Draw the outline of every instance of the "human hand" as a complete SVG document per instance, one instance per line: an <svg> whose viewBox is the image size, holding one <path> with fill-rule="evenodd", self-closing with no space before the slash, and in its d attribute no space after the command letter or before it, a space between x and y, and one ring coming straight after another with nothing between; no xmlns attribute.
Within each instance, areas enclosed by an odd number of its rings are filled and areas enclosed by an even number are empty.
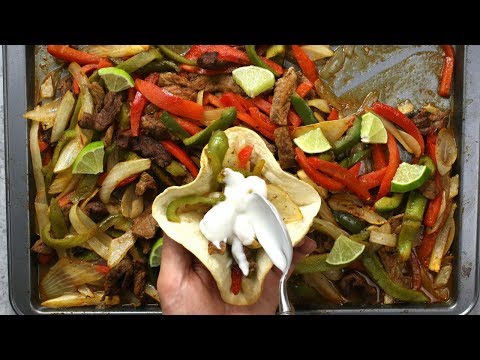
<svg viewBox="0 0 480 360"><path fill-rule="evenodd" d="M157 287L160 297L163 314L214 314L218 315L245 314L274 314L278 306L279 294L278 286L282 271L273 266L265 278L261 296L255 304L246 306L238 306L225 303L222 299L214 279L206 267L189 251L166 235L165 234L162 251L162 262L157 283ZM291 269L289 275L293 272L295 264L316 249L316 242L306 236L303 241L294 249Z"/></svg>

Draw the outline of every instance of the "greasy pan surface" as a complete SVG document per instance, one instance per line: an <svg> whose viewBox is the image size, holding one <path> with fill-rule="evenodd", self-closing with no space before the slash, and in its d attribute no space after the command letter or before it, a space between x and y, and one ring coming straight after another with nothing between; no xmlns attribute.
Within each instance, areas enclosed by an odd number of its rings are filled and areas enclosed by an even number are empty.
<svg viewBox="0 0 480 360"><path fill-rule="evenodd" d="M454 243L455 264L454 277L454 294L449 302L423 305L405 305L399 304L370 307L356 307L350 306L297 309L298 313L354 314L401 314L405 313L452 314L466 314L474 305L478 296L479 269L478 264L479 253L477 227L478 223L478 202L479 146L480 128L478 119L480 107L480 63L473 61L480 56L480 46L456 46L456 57L453 112L455 134L460 154L453 170L460 175L459 209L456 213L457 234ZM5 46L4 54L5 78L5 122L8 240L10 300L15 311L22 314L38 314L59 313L58 310L41 308L38 293L38 269L29 250L34 231L33 205L34 189L33 180L29 176L31 166L28 153L28 123L21 115L34 104L35 73L34 46ZM331 84L337 94L347 97L353 102L369 91L371 86L381 90L380 99L389 102L409 98L416 107L430 100L442 107L449 107L448 103L442 102L432 93L421 89L437 89L432 85L435 62L435 47L429 46L396 47L376 47L377 61L370 66L350 69L340 76ZM76 313L89 314L107 313L142 314L160 313L158 306L138 310L125 306L118 306L108 311L82 308L60 312L68 314ZM428 66L432 67L428 76Z"/></svg>

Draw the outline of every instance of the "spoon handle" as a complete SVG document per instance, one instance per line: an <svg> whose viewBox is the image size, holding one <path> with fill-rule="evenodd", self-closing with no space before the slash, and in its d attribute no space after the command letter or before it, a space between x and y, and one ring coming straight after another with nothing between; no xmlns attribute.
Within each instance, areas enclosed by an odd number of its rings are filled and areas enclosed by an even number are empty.
<svg viewBox="0 0 480 360"><path fill-rule="evenodd" d="M295 311L288 298L287 288L286 273L284 273L281 278L279 284L279 315L294 315Z"/></svg>

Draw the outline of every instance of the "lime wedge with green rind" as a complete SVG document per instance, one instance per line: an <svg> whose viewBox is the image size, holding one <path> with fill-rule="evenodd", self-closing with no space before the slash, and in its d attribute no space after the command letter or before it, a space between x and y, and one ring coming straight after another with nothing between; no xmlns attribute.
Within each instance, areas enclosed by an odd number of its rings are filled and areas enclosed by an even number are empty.
<svg viewBox="0 0 480 360"><path fill-rule="evenodd" d="M321 153L331 149L332 147L322 132L321 128L317 128L310 131L298 137L293 140L296 145L306 153L312 154Z"/></svg>
<svg viewBox="0 0 480 360"><path fill-rule="evenodd" d="M134 81L132 77L124 70L113 67L107 67L98 70L98 74L104 80L105 84L109 91L116 92L122 91L130 88L134 87Z"/></svg>
<svg viewBox="0 0 480 360"><path fill-rule="evenodd" d="M274 87L275 82L275 78L272 72L266 69L256 66L251 65L249 66L240 67L232 71L233 79L245 92L248 96L252 98Z"/></svg>
<svg viewBox="0 0 480 360"><path fill-rule="evenodd" d="M96 142L93 142L84 147L78 155L73 164L72 173L75 174L97 174L103 172L104 158L104 144L101 140Z"/></svg>
<svg viewBox="0 0 480 360"><path fill-rule="evenodd" d="M336 240L329 254L327 255L326 262L331 265L345 265L350 263L357 259L363 252L365 248L365 245L354 241L344 235L340 235Z"/></svg>
<svg viewBox="0 0 480 360"><path fill-rule="evenodd" d="M161 256L163 244L163 236L156 241L151 250L149 257L149 266L153 268L153 267L157 267L160 266L161 262Z"/></svg>
<svg viewBox="0 0 480 360"><path fill-rule="evenodd" d="M404 162L399 165L392 181L391 186L391 192L404 193L418 188L422 186L429 177L430 173L426 166L422 165L415 164L411 164Z"/></svg>
<svg viewBox="0 0 480 360"><path fill-rule="evenodd" d="M361 129L361 141L365 143L372 143L383 144L387 143L387 132L381 120L378 116L371 112L367 112L362 116Z"/></svg>

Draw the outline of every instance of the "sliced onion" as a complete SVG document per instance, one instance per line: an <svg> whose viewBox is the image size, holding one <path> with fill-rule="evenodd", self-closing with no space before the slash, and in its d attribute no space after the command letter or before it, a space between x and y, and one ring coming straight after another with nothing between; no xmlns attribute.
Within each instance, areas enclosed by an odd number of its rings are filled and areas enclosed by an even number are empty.
<svg viewBox="0 0 480 360"><path fill-rule="evenodd" d="M53 84L53 78L51 74L45 78L40 87L40 97L43 99L50 98L54 97L55 93L55 90Z"/></svg>
<svg viewBox="0 0 480 360"><path fill-rule="evenodd" d="M79 153L80 153L84 146L78 138L75 138L70 141L62 150L59 157L57 162L54 168L54 173L58 173L67 169L72 166Z"/></svg>
<svg viewBox="0 0 480 360"><path fill-rule="evenodd" d="M396 247L397 242L397 238L396 234L391 234L383 233L379 231L371 231L370 234L369 241L373 243L374 243L391 247Z"/></svg>
<svg viewBox="0 0 480 360"><path fill-rule="evenodd" d="M320 128L323 134L332 145L337 140L348 130L348 124L352 118L351 116L342 119L320 122L316 124L301 126L298 127L293 131L292 136L294 138L298 137L310 131Z"/></svg>
<svg viewBox="0 0 480 360"><path fill-rule="evenodd" d="M50 102L45 105L41 106L37 106L34 110L29 111L22 116L28 119L33 120L36 122L41 122L44 126L45 130L53 126L58 108L61 102L61 99L57 99L54 101Z"/></svg>
<svg viewBox="0 0 480 360"><path fill-rule="evenodd" d="M50 299L70 293L76 292L76 287L79 285L95 282L103 278L104 276L103 272L98 271L96 265L86 262L72 260L67 258L63 258L58 261L49 271L41 281L41 290L46 297Z"/></svg>
<svg viewBox="0 0 480 360"><path fill-rule="evenodd" d="M151 159L136 159L138 160L133 160L121 162L114 166L105 179L99 192L99 195L102 202L106 204L110 201L110 197L112 192L119 183L125 179L131 176L142 172L150 168L151 164Z"/></svg>
<svg viewBox="0 0 480 360"><path fill-rule="evenodd" d="M87 231L92 228L96 226L96 223L87 216L82 210L78 209L77 211L78 217L83 225L85 230ZM108 248L110 246L112 239L109 235L105 234L103 231L99 231L98 233L97 231L95 238L99 240L99 242ZM94 250L93 248L92 246L92 250Z"/></svg>
<svg viewBox="0 0 480 360"><path fill-rule="evenodd" d="M57 195L56 199L59 200L64 196L68 194L74 190L81 179L82 179L82 175L76 174L74 174L71 179L67 186L65 188L59 195Z"/></svg>
<svg viewBox="0 0 480 360"><path fill-rule="evenodd" d="M96 195L99 191L100 190L99 188L95 188L95 189L82 203L80 207L80 209L84 210L86 206Z"/></svg>
<svg viewBox="0 0 480 360"><path fill-rule="evenodd" d="M143 197L135 195L135 184L132 184L127 187L122 197L121 204L121 212L124 217L133 219L137 217L142 213L144 208Z"/></svg>
<svg viewBox="0 0 480 360"><path fill-rule="evenodd" d="M330 57L334 55L334 51L331 49L329 45L305 45L300 47L302 48L302 49L312 61L315 61L320 60L324 58Z"/></svg>
<svg viewBox="0 0 480 360"><path fill-rule="evenodd" d="M397 108L401 113L406 114L412 113L414 110L414 105L408 99L403 102L399 104L398 104Z"/></svg>
<svg viewBox="0 0 480 360"><path fill-rule="evenodd" d="M413 154L417 157L421 155L420 146L416 140L411 136L405 132L398 129L394 124L387 120L381 117L376 114L381 120L385 127L402 145L408 152Z"/></svg>
<svg viewBox="0 0 480 360"><path fill-rule="evenodd" d="M42 169L42 161L38 138L39 123L34 121L31 125L29 135L29 145L30 149L33 172L34 178L37 194L41 194L38 202L42 203L47 204L47 201L45 191L45 183L43 174Z"/></svg>
<svg viewBox="0 0 480 360"><path fill-rule="evenodd" d="M314 229L331 237L336 240L340 235L349 236L347 232L328 221L316 218L314 218L313 221L312 225Z"/></svg>
<svg viewBox="0 0 480 360"><path fill-rule="evenodd" d="M197 94L197 98L196 100L197 104L204 106L203 105L203 100L204 94L204 90L200 90Z"/></svg>
<svg viewBox="0 0 480 360"><path fill-rule="evenodd" d="M94 292L92 297L79 293L68 294L64 295L42 302L41 305L48 308L64 308L86 306L107 306L118 305L120 302L120 297L117 295L111 297L107 297L103 300L104 295L104 291Z"/></svg>
<svg viewBox="0 0 480 360"><path fill-rule="evenodd" d="M51 138L51 142L57 142L60 138L68 124L69 120L74 108L75 104L75 98L71 92L67 91L63 97L56 113L55 121L52 130Z"/></svg>
<svg viewBox="0 0 480 360"><path fill-rule="evenodd" d="M129 57L137 54L144 51L148 51L150 45L91 45L83 48L82 47L82 51L95 55L103 57Z"/></svg>
<svg viewBox="0 0 480 360"><path fill-rule="evenodd" d="M436 289L442 288L447 286L449 280L453 270L453 266L451 264L447 264L443 266L442 266L440 270L435 278L433 283L433 287Z"/></svg>
<svg viewBox="0 0 480 360"><path fill-rule="evenodd" d="M336 194L332 196L328 202L330 206L333 210L340 211L344 211L350 214L366 221L371 224L377 225L381 225L387 222L387 220L378 214L367 207L356 204L355 202L344 198Z"/></svg>
<svg viewBox="0 0 480 360"><path fill-rule="evenodd" d="M87 77L81 68L76 62L71 62L68 69L72 76L77 82L80 88L79 102L81 100L81 107L79 112L78 119L83 119L85 113L89 114L93 114L94 110L94 106L93 99L92 95L91 95L88 87L89 81Z"/></svg>
<svg viewBox="0 0 480 360"><path fill-rule="evenodd" d="M419 157L421 154L421 149L420 145L413 136L402 130L398 130L399 133L404 141L412 151L412 153L416 156L414 157Z"/></svg>
<svg viewBox="0 0 480 360"><path fill-rule="evenodd" d="M451 168L457 157L457 149L456 145L455 140L451 131L445 128L443 128L439 131L436 143L436 159L438 172L443 176L449 172Z"/></svg>
<svg viewBox="0 0 480 360"><path fill-rule="evenodd" d="M152 284L148 283L147 282L145 289L145 293L148 295L153 299L160 303L160 299L159 294L156 288Z"/></svg>
<svg viewBox="0 0 480 360"><path fill-rule="evenodd" d="M49 195L50 194L58 194L62 192L68 185L72 179L73 175L71 169L69 168L57 174L54 180L50 186L48 190Z"/></svg>
<svg viewBox="0 0 480 360"><path fill-rule="evenodd" d="M449 214L444 226L440 231L437 236L433 250L431 256L429 264L429 269L432 271L438 272L441 266L441 262L444 255L445 249L449 241L452 242L448 239L453 239L454 234L455 230L455 223L453 219L453 214L457 204L453 204L452 208Z"/></svg>
<svg viewBox="0 0 480 360"><path fill-rule="evenodd" d="M321 111L325 113L330 113L331 111L330 107L325 99L320 99L316 98L318 99L314 99L307 101L308 105L316 108Z"/></svg>
<svg viewBox="0 0 480 360"><path fill-rule="evenodd" d="M317 111L315 111L313 112L314 116L318 122L322 122L325 121L325 120L321 114Z"/></svg>
<svg viewBox="0 0 480 360"><path fill-rule="evenodd" d="M213 122L219 119L225 111L226 111L233 108L234 107L228 107L224 108L221 108L209 110L204 111L202 119L202 123L207 126L211 124Z"/></svg>
<svg viewBox="0 0 480 360"><path fill-rule="evenodd" d="M81 294L87 297L94 297L94 293L91 290L86 284L83 284L77 287L77 291Z"/></svg>
<svg viewBox="0 0 480 360"><path fill-rule="evenodd" d="M450 182L449 199L453 199L454 197L458 195L459 189L459 175L457 174L450 179Z"/></svg>
<svg viewBox="0 0 480 360"><path fill-rule="evenodd" d="M112 240L110 245L109 252L108 260L107 265L111 268L115 267L124 257L127 253L130 248L135 244L136 238L132 233L133 232L129 231L121 236Z"/></svg>

